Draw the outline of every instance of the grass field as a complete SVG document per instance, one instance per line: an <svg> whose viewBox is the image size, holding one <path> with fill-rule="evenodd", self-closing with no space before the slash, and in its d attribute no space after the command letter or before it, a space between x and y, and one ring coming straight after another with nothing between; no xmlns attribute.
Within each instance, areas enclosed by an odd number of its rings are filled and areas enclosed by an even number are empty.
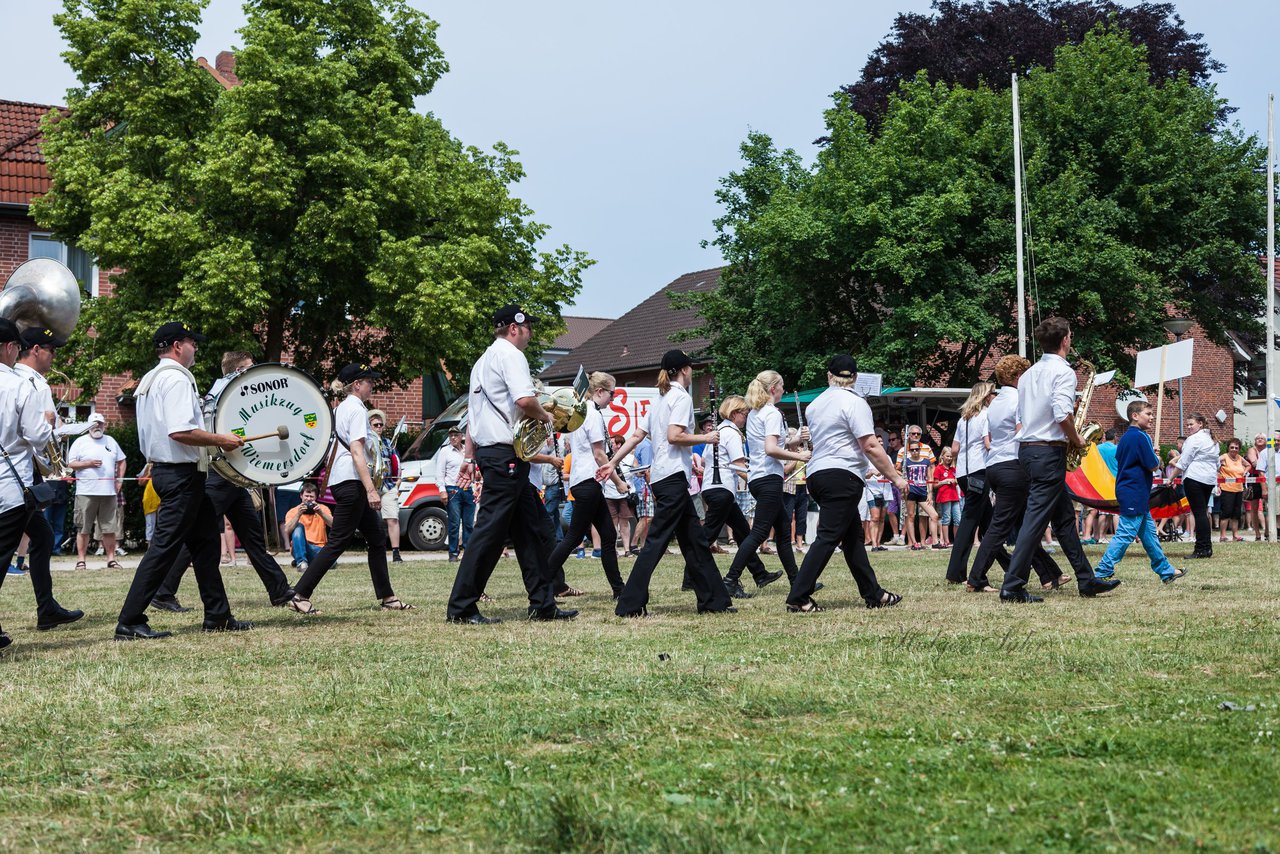
<svg viewBox="0 0 1280 854"><path fill-rule="evenodd" d="M944 554L888 553L875 562L883 584L907 598L897 609L865 610L839 557L825 575L824 615L787 615L781 584L742 604L739 615L695 616L692 595L678 591L680 559L668 557L656 576L650 619L614 619L606 594L578 599L583 615L571 624L528 624L515 562L500 563L491 586L500 627L458 627L442 622L453 567L435 560L394 567L397 593L420 608L408 613L375 612L367 570L345 564L332 573L313 599L325 615L308 619L268 607L256 576L244 567L226 573L236 615L259 626L245 635L201 635L198 614L155 614L152 625L179 632L163 642L114 643L110 633L131 572L58 573L58 598L90 614L73 627L37 635L28 581L10 577L0 598L0 620L17 642L0 660L3 756L0 760L0 847L7 850L232 849L781 850L989 850L1280 849L1280 624L1280 553L1270 547L1222 544L1183 581L1163 588L1137 552L1120 566L1121 590L1089 601L1067 588L1037 606L1009 606L944 584ZM570 561L570 583L596 591L608 590L595 561ZM198 602L189 578L183 598Z"/></svg>

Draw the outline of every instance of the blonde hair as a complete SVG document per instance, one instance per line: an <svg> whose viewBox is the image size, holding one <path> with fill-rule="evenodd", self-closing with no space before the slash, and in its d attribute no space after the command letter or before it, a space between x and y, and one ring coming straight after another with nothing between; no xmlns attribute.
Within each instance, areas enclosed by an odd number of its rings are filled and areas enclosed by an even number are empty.
<svg viewBox="0 0 1280 854"><path fill-rule="evenodd" d="M766 370L758 373L748 386L745 402L750 409L758 409L771 401L770 389L782 382L782 377L778 372L771 370Z"/></svg>
<svg viewBox="0 0 1280 854"><path fill-rule="evenodd" d="M659 391L661 396L665 396L670 390L672 382L672 377L666 369L660 369L657 379L655 384Z"/></svg>
<svg viewBox="0 0 1280 854"><path fill-rule="evenodd" d="M340 399L346 397L349 393L349 387L339 379L334 379L329 386L329 391L334 398Z"/></svg>
<svg viewBox="0 0 1280 854"><path fill-rule="evenodd" d="M748 409L745 399L740 395L728 395L720 404L719 411L721 418L728 419L737 411Z"/></svg>
<svg viewBox="0 0 1280 854"><path fill-rule="evenodd" d="M612 375L605 372L597 371L589 375L589 381L588 392L591 393L603 389L611 390L616 388L616 380Z"/></svg>
<svg viewBox="0 0 1280 854"><path fill-rule="evenodd" d="M994 384L987 382L979 382L972 387L970 394L961 408L960 414L963 419L968 420L977 415L986 405L986 399L990 394L995 392Z"/></svg>
<svg viewBox="0 0 1280 854"><path fill-rule="evenodd" d="M857 377L841 377L829 373L828 378L829 386L833 387L848 388L854 385L857 381Z"/></svg>

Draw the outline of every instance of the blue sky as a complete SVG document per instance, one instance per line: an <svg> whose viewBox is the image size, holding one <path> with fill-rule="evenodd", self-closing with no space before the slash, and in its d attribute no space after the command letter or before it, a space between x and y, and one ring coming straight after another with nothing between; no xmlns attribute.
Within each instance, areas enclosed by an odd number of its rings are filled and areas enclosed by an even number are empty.
<svg viewBox="0 0 1280 854"><path fill-rule="evenodd" d="M855 79L899 11L928 11L928 0L893 2L675 2L658 0L642 5L550 0L544 3L462 0L411 0L440 23L438 38L452 69L419 107L436 113L463 142L485 148L500 140L518 149L528 176L515 190L552 229L547 242L585 250L598 262L585 276L583 292L566 313L615 318L682 273L719 265L719 254L698 244L712 237L717 180L738 166L737 148L750 129L761 131L810 158L831 91ZM1268 40L1270 7L1257 2L1175 2L1190 32L1202 32L1214 56L1228 66L1214 81L1244 130L1265 139L1266 99L1278 80L1269 63L1276 49ZM64 47L50 16L62 4L49 0L0 0L10 37L0 57L0 98L59 104L74 78L59 56ZM236 44L243 19L240 0L210 0L196 54L209 57Z"/></svg>

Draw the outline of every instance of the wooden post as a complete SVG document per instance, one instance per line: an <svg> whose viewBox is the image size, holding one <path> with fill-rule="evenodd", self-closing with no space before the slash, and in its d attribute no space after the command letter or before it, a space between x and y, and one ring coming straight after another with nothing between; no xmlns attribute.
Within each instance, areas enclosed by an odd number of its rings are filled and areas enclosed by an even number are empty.
<svg viewBox="0 0 1280 854"><path fill-rule="evenodd" d="M1167 350L1167 345L1162 345L1161 350L1158 391L1157 396L1156 421L1154 439L1154 447L1158 456L1160 452L1160 438L1161 428L1164 384L1166 368Z"/></svg>

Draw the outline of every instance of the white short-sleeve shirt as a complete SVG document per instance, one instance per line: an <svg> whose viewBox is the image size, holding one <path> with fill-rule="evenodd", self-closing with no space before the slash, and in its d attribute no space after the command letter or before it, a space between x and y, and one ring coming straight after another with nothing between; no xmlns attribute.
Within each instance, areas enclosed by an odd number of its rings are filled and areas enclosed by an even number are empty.
<svg viewBox="0 0 1280 854"><path fill-rule="evenodd" d="M721 437L718 449L710 445L704 452L704 461L703 492L720 489L733 493L737 491L738 478L745 473L733 470L732 465L739 460L746 460L747 455L744 449L743 436L739 429L732 421L725 419L717 426ZM713 468L716 454L718 455L721 477L721 484L713 484Z"/></svg>
<svg viewBox="0 0 1280 854"><path fill-rule="evenodd" d="M593 405L589 404L586 418L580 428L569 434L572 457L569 479L570 488L586 480L593 480L599 465L593 453L592 445L597 442L604 443L606 439L605 425L602 412ZM606 444L605 449L606 457L610 452Z"/></svg>
<svg viewBox="0 0 1280 854"><path fill-rule="evenodd" d="M0 439L23 483L15 479L7 464L0 462L0 513L24 505L23 486L32 483L33 456L36 448L43 449L52 435L52 427L44 417L45 411L34 398L32 385L6 366L0 365Z"/></svg>
<svg viewBox="0 0 1280 854"><path fill-rule="evenodd" d="M761 408L748 411L746 426L746 441L749 451L749 483L770 475L782 476L784 472L784 462L766 454L766 436L774 436L780 448L784 445L786 433L786 424L781 413L773 403L766 403Z"/></svg>
<svg viewBox="0 0 1280 854"><path fill-rule="evenodd" d="M527 359L522 351L505 338L497 338L474 365L471 374L468 401L468 428L474 444L478 447L512 444L514 429L520 418L516 400L536 395Z"/></svg>
<svg viewBox="0 0 1280 854"><path fill-rule="evenodd" d="M139 383L140 387L151 377L150 387L146 393L136 397L135 413L138 427L140 447L147 460L153 463L195 463L200 460L201 448L179 443L171 438L171 434L205 428L198 389L176 362L165 357Z"/></svg>
<svg viewBox="0 0 1280 854"><path fill-rule="evenodd" d="M329 482L330 486L346 482L360 479L348 446L355 440L365 439L364 449L367 462L372 462L375 445L380 440L369 426L368 411L363 402L355 395L348 395L339 405L335 413L335 431L340 440L337 449Z"/></svg>
<svg viewBox="0 0 1280 854"><path fill-rule="evenodd" d="M692 400L688 392L678 383L672 383L667 393L656 401L649 414L647 433L651 441L653 457L650 472L651 485L678 472L688 478L692 468L692 447L687 445L671 445L668 441L668 427L673 424L682 426L691 434L695 428Z"/></svg>
<svg viewBox="0 0 1280 854"><path fill-rule="evenodd" d="M115 473L118 463L125 460L124 452L116 441L105 434L99 438L86 434L77 438L68 451L68 462L83 461L97 459L101 461L101 466L76 469L76 491L78 495L115 496Z"/></svg>
<svg viewBox="0 0 1280 854"><path fill-rule="evenodd" d="M812 456L807 465L807 475L810 479L819 472L831 469L847 470L860 477L871 465L860 443L862 439L875 433L871 410L865 400L848 388L830 387L807 406L805 411L812 447Z"/></svg>

